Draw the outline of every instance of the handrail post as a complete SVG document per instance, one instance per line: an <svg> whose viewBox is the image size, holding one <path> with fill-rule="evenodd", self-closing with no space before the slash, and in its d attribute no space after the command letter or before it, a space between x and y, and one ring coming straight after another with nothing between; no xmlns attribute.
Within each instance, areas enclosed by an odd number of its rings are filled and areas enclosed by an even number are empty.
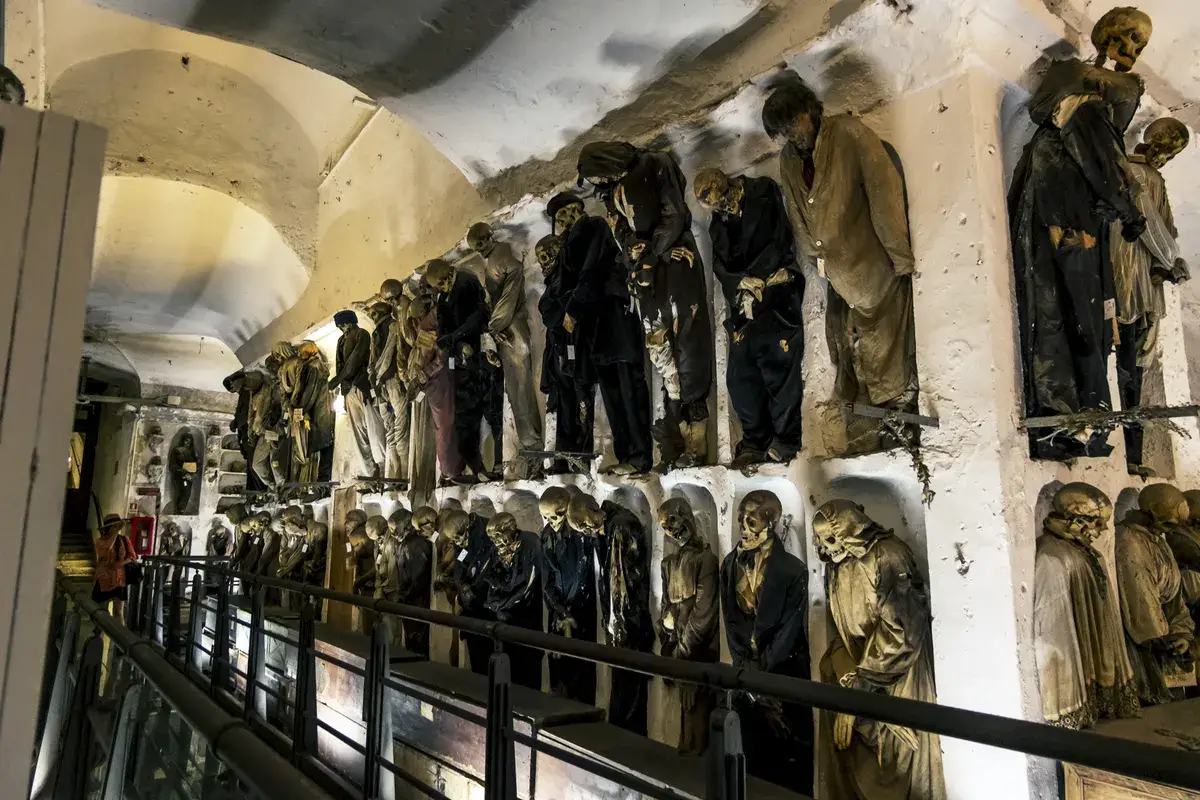
<svg viewBox="0 0 1200 800"><path fill-rule="evenodd" d="M206 612L205 606L205 585L201 571L195 570L192 580L192 587L189 611L188 633L185 648L183 667L185 675L194 666L198 673L201 668L201 661L197 656L198 652L196 645L203 642L203 631Z"/></svg>
<svg viewBox="0 0 1200 800"><path fill-rule="evenodd" d="M219 690L228 684L230 652L230 635L229 596L231 589L231 579L222 575L217 585L217 605L212 652L210 664L210 680L209 695L214 698Z"/></svg>
<svg viewBox="0 0 1200 800"><path fill-rule="evenodd" d="M161 645L165 645L166 621L164 614L164 601L166 574L164 568L160 567L155 570L153 591L150 605L152 610L150 638Z"/></svg>
<svg viewBox="0 0 1200 800"><path fill-rule="evenodd" d="M46 654L43 661L43 676L38 708L36 737L39 741L44 729L55 681L55 675L59 661L58 655L61 637L66 628L67 602L65 595L56 589L52 604L50 620L47 633Z"/></svg>
<svg viewBox="0 0 1200 800"><path fill-rule="evenodd" d="M33 785L30 796L39 795L60 762L62 735L69 722L71 701L70 672L74 660L81 620L78 610L69 610L64 621L56 657L51 691L48 702L46 717L40 735L40 745L33 775ZM50 661L49 653L46 661Z"/></svg>
<svg viewBox="0 0 1200 800"><path fill-rule="evenodd" d="M243 718L249 722L256 711L262 718L266 719L265 694L260 709L259 696L259 682L265 682L265 661L264 656L265 636L263 632L265 612L265 587L259 587L254 591L251 608L245 696L243 710Z"/></svg>
<svg viewBox="0 0 1200 800"><path fill-rule="evenodd" d="M91 724L86 714L98 697L104 647L102 633L97 629L85 644L69 709L65 732L62 741L62 748L54 781L53 800L75 800L85 795L87 778L90 768L90 755L92 747Z"/></svg>
<svg viewBox="0 0 1200 800"><path fill-rule="evenodd" d="M723 704L710 715L709 726L710 732L707 756L707 783L706 800L746 800L746 769L740 729L740 721L737 713Z"/></svg>
<svg viewBox="0 0 1200 800"><path fill-rule="evenodd" d="M128 687L122 695L114 718L111 741L103 779L101 800L122 800L125 796L125 784L131 761L136 753L136 740L137 722L144 695L150 690L143 685L134 684Z"/></svg>
<svg viewBox="0 0 1200 800"><path fill-rule="evenodd" d="M315 605L306 595L299 595L301 602L301 613L298 631L297 656L297 674L295 686L295 705L293 709L292 746L292 763L298 766L305 755L317 755L317 689L315 655Z"/></svg>
<svg viewBox="0 0 1200 800"><path fill-rule="evenodd" d="M386 708L384 680L389 676L389 652L390 630L388 620L381 613L377 618L371 632L371 640L364 683L364 720L366 732L364 767L364 800L375 800L384 796L382 767L379 762L381 752L387 752L390 744L384 737Z"/></svg>
<svg viewBox="0 0 1200 800"><path fill-rule="evenodd" d="M169 656L174 656L180 648L181 642L183 584L182 569L174 566L171 570L170 583L170 597L167 606L167 618L165 622L165 635L166 649Z"/></svg>
<svg viewBox="0 0 1200 800"><path fill-rule="evenodd" d="M512 729L511 673L509 656L501 651L490 656L489 667L489 693L486 717L487 724L485 749L486 753L484 791L485 800L516 800L515 746L508 732Z"/></svg>

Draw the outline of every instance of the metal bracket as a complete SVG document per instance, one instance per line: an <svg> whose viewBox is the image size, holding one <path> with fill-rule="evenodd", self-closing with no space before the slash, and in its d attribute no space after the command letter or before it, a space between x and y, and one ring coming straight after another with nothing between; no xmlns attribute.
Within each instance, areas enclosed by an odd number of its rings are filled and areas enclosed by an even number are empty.
<svg viewBox="0 0 1200 800"><path fill-rule="evenodd" d="M1122 423L1123 415L1136 411L1141 419L1147 420L1195 417L1200 414L1200 405L1188 405L1171 407L1150 407L1130 409L1126 411L1115 411L1096 415L1093 427L1103 427L1106 421L1113 421L1113 428ZM1078 413L1029 418L1021 420L1020 427L1028 430L1062 427L1078 420L1079 414L1083 412Z"/></svg>
<svg viewBox="0 0 1200 800"><path fill-rule="evenodd" d="M858 416L880 419L890 416L894 416L903 422L924 427L940 428L940 420L932 417L891 409L887 409L854 402L851 406L851 411Z"/></svg>

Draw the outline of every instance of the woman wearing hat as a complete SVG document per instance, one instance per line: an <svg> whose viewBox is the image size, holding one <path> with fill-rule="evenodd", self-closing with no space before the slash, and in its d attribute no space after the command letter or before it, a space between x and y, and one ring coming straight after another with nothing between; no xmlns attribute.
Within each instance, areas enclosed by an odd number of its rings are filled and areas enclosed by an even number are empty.
<svg viewBox="0 0 1200 800"><path fill-rule="evenodd" d="M105 606L113 600L112 615L119 620L123 619L123 608L127 595L125 566L137 560L131 541L124 533L125 520L116 514L105 515L99 536L94 542L96 560L94 585L92 591L92 600Z"/></svg>

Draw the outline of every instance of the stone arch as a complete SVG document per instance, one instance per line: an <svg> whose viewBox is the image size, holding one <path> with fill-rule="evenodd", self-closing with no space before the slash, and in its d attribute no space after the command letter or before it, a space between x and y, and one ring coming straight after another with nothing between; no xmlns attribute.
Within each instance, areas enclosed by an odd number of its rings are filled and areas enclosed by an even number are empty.
<svg viewBox="0 0 1200 800"><path fill-rule="evenodd" d="M147 49L124 51L73 65L59 76L47 94L50 109L100 125L109 131L107 168L110 174L159 177L200 185L229 195L269 218L309 270L314 265L321 163L316 149L293 115L253 79L228 67L194 56L183 66L177 53Z"/></svg>

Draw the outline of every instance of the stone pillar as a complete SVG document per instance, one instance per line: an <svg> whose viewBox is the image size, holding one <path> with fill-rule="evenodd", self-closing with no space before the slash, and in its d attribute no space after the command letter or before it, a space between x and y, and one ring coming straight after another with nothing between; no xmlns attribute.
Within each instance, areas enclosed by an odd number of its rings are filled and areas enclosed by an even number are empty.
<svg viewBox="0 0 1200 800"><path fill-rule="evenodd" d="M1034 527L1026 496L1027 439L1017 425L1021 411L1020 376L999 112L1005 91L1003 81L980 68L970 67L933 87L898 99L868 120L897 148L904 166L917 271L914 302L923 412L940 418L941 428L923 430L924 449L937 497L925 512L937 686L940 703L1015 718L1038 718L1031 626ZM1030 759L1021 754L950 739L942 739L949 797L1026 799L1038 796L1030 778Z"/></svg>

